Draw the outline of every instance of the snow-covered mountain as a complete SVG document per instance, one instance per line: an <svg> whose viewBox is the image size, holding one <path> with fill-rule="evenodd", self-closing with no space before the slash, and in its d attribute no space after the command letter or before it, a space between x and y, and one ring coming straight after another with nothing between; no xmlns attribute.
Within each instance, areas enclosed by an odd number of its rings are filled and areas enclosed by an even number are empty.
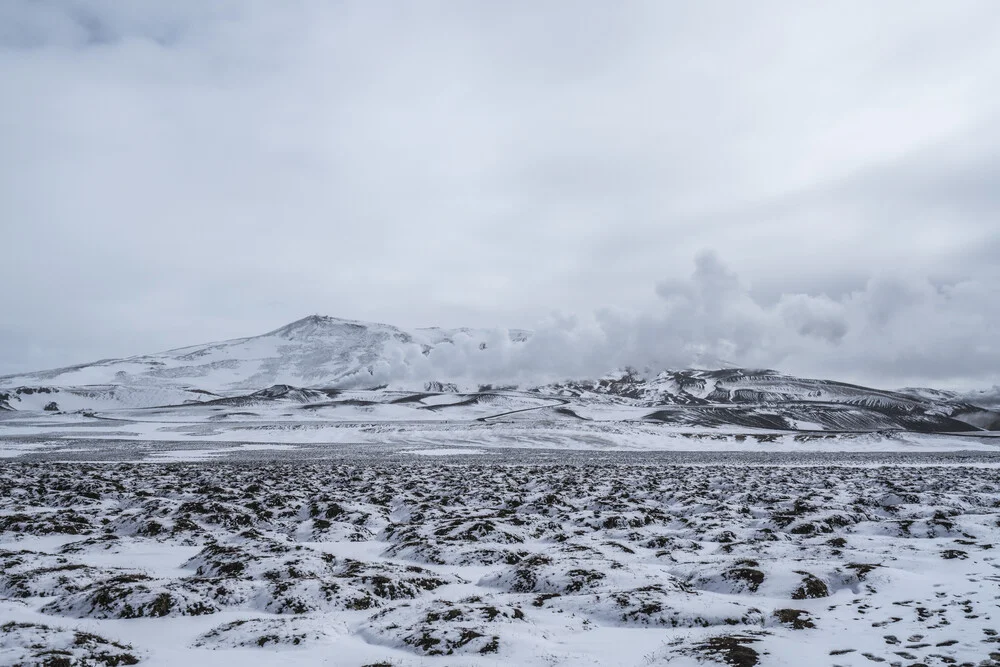
<svg viewBox="0 0 1000 667"><path fill-rule="evenodd" d="M407 331L390 325L355 321L313 315L262 335L176 349L154 354L107 360L27 374L0 376L0 387L32 386L37 387L127 386L138 392L148 390L181 392L192 389L217 393L258 389L277 384L331 388L379 386L406 373L404 369L420 367L422 358L443 346L460 347L464 350L485 350L497 332L483 330L426 328ZM506 334L512 343L525 342L531 333L512 329ZM433 378L416 378L416 382L422 383Z"/></svg>
<svg viewBox="0 0 1000 667"><path fill-rule="evenodd" d="M864 431L897 430L945 432L1000 429L1000 416L991 392L971 395L925 388L890 391L826 380L801 378L766 369L668 370L641 373L627 368L597 379L581 379L541 385L494 385L491 377L476 377L477 362L502 348L515 349L530 342L531 332L428 328L408 331L388 325L311 316L262 335L34 373L0 377L0 409L26 411L100 411L200 404L216 412L211 419L223 419L227 408L252 405L262 409L261 419L302 418L298 406L307 406L310 419L482 419L509 413L540 420L575 418L586 422L641 421L705 428L730 427L800 431ZM448 373L461 373L462 382Z"/></svg>

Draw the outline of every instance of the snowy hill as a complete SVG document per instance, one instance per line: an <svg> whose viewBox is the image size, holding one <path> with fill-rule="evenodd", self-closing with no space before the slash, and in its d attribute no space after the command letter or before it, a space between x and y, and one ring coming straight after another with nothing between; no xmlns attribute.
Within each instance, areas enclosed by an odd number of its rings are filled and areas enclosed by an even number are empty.
<svg viewBox="0 0 1000 667"><path fill-rule="evenodd" d="M893 431L946 432L1000 430L1000 417L990 391L975 396L924 388L889 391L826 380L793 377L774 370L741 368L665 370L655 374L622 369L598 379L580 379L540 385L496 385L477 362L502 355L530 342L531 332L433 328L408 331L388 325L312 316L259 336L186 347L165 352L0 378L0 409L34 412L108 412L158 407L175 416L216 422L239 417L288 423L292 421L474 421L504 419L601 423L654 423L684 428L854 432ZM228 413L229 408L253 408L256 413Z"/></svg>
<svg viewBox="0 0 1000 667"><path fill-rule="evenodd" d="M869 431L888 430L939 431L1000 430L1000 413L967 401L959 394L929 390L894 392L827 380L792 377L773 370L729 368L717 370L668 370L648 379L632 371L610 375L599 380L558 383L537 389L548 394L574 398L574 402L593 403L612 402L617 404L659 409L648 414L644 418L680 425L715 427L726 425L785 430Z"/></svg>
<svg viewBox="0 0 1000 667"><path fill-rule="evenodd" d="M485 350L494 332L469 329L417 329L406 331L393 326L320 316L309 316L263 335L175 349L161 353L101 361L28 374L0 376L0 387L76 387L98 385L129 386L137 393L152 388L177 392L194 389L216 393L258 389L277 384L328 387L375 387L407 374L407 369L421 367L421 359L442 346L460 346L464 349ZM529 332L512 330L507 335L513 343L527 341ZM433 378L419 378L420 384Z"/></svg>

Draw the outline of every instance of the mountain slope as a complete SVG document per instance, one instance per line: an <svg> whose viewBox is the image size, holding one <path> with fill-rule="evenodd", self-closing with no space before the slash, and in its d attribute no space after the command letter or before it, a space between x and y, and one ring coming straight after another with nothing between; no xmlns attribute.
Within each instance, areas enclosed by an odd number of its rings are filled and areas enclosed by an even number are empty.
<svg viewBox="0 0 1000 667"><path fill-rule="evenodd" d="M1000 429L1000 413L965 401L959 394L929 390L898 392L876 389L834 381L793 377L773 370L729 368L717 370L666 370L649 379L630 371L596 380L557 383L538 388L543 393L574 398L580 402L611 402L630 406L656 408L644 418L678 425L716 427L727 425L786 430L868 431L899 429L926 432L947 432Z"/></svg>
<svg viewBox="0 0 1000 667"><path fill-rule="evenodd" d="M28 374L0 376L0 387L114 385L194 388L214 392L252 390L276 384L331 387L370 387L385 383L394 375L405 374L408 367L419 365L420 358L443 346L461 344L466 347L484 349L493 332L470 329L418 329L407 331L386 324L368 323L321 316L310 316L262 335L176 349L155 354L108 360ZM508 335L514 343L527 340L529 332L511 330ZM386 366L394 363L391 374Z"/></svg>
<svg viewBox="0 0 1000 667"><path fill-rule="evenodd" d="M537 386L495 386L489 383L490 361L511 361L504 355L530 340L529 331L500 332L469 329L417 329L408 331L388 325L311 316L262 335L22 375L0 377L0 410L107 412L124 408L164 407L170 410L196 403L220 412L211 419L225 418L227 408L253 406L277 422L305 418L299 408L309 409L309 419L404 419L420 422L433 418L465 421L514 415L516 419L644 422L711 429L726 427L797 431L865 431L900 430L930 432L1000 430L1000 415L992 406L993 394L967 395L931 389L882 390L827 380L794 377L773 370L741 368L666 370L652 376L627 369L595 380L582 379ZM351 398L337 397L343 390L356 390ZM398 392L376 391L389 386Z"/></svg>

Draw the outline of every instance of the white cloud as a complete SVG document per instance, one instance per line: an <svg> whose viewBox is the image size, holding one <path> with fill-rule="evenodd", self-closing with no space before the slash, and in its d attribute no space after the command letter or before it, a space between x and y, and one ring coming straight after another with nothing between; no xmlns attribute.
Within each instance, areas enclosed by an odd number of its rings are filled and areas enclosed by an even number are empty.
<svg viewBox="0 0 1000 667"><path fill-rule="evenodd" d="M554 317L542 323L526 343L512 343L505 329L492 330L482 350L480 335L458 336L454 345L438 346L426 357L418 346L394 347L371 375L358 377L362 384L398 382L416 384L427 380L532 384L571 378L597 377L628 365L652 374L664 369L732 363L802 374L851 380L887 387L918 383L930 377L946 386L960 387L997 378L1000 354L993 342L993 332L1000 330L1000 313L980 308L1000 297L1000 287L973 282L936 287L926 281L898 275L873 279L863 288L837 298L801 293L786 293L770 305L755 299L747 285L711 251L698 255L690 278L658 285L661 301L659 309L641 313L604 308L588 317Z"/></svg>

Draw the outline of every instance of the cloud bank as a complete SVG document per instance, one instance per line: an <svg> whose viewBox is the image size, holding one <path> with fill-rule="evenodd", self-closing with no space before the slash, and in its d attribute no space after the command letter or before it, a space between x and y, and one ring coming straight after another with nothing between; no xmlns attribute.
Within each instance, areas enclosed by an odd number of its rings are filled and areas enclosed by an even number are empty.
<svg viewBox="0 0 1000 667"><path fill-rule="evenodd" d="M507 329L489 330L485 342L481 333L457 336L454 345L441 345L425 355L419 346L390 346L384 359L374 366L374 375L362 374L356 380L365 385L384 383L416 384L427 380L529 384L577 378L594 378L627 366L652 375L664 369L733 365L774 369L800 375L854 380L884 387L897 387L935 378L949 386L963 387L965 378L989 376L989 369L1000 368L1000 351L995 343L995 332L1000 331L1000 314L990 306L1000 300L1000 284L972 281L935 285L925 279L887 274L872 278L861 288L834 298L821 294L787 293L766 304L752 294L751 287L709 250L696 256L693 271L687 279L664 281L657 285L658 308L642 314L604 308L586 317L554 316L541 323L526 342L512 342Z"/></svg>

